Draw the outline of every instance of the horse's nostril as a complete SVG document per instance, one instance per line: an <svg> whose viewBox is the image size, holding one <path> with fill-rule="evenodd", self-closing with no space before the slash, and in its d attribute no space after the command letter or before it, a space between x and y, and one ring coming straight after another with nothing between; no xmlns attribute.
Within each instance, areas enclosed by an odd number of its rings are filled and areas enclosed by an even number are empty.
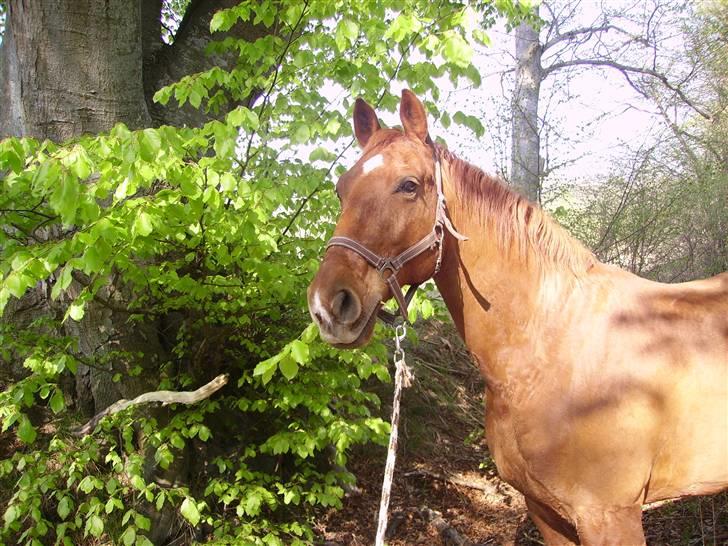
<svg viewBox="0 0 728 546"><path fill-rule="evenodd" d="M338 292L334 297L332 301L332 314L340 323L347 324L353 323L359 316L361 308L358 299L354 293L346 288Z"/></svg>

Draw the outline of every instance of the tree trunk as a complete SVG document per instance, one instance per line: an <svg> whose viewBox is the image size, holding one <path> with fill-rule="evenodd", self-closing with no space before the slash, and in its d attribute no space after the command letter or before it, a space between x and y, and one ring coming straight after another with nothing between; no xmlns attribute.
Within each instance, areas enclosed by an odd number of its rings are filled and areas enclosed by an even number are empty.
<svg viewBox="0 0 728 546"><path fill-rule="evenodd" d="M157 89L186 75L218 65L229 68L238 62L237 55L206 55L205 48L210 39L209 23L217 10L237 4L237 0L191 0L172 46L162 43L160 21L162 0L10 0L0 56L0 136L26 136L60 142L84 134L108 131L119 121L134 129L155 124L199 125L210 119L209 115L190 107L180 110L172 103L166 106L154 104L152 98ZM97 413L121 397L131 398L156 385L157 375L152 371L168 357L159 340L156 319L152 317L143 324L128 324L126 313L106 308L97 302L89 302L84 320L78 323L67 321L67 334L78 338L82 356L97 357L111 351L145 352L146 358L142 365L151 372L135 379L124 374L124 362L119 370L126 378L118 385L111 382L112 372L81 366L77 378L78 402L88 414ZM25 324L41 314L53 314L47 288L41 285L32 290L19 302L10 302L3 319ZM271 30L243 22L221 36L233 35L253 40ZM112 286L105 291L123 300L124 288ZM119 309L124 307L124 301L117 301Z"/></svg>
<svg viewBox="0 0 728 546"><path fill-rule="evenodd" d="M87 133L95 133L107 130L117 122L123 122L133 127L141 127L149 122L142 84L142 65L140 4L121 0L102 2L91 0L9 0L7 22L1 53L2 59L1 87L3 108L0 112L0 136L30 136L61 141Z"/></svg>
<svg viewBox="0 0 728 546"><path fill-rule="evenodd" d="M522 23L516 30L515 38L517 66L512 108L513 115L512 126L512 145L510 182L516 190L535 203L539 203L541 196L540 140L538 112L539 95L542 78L541 56L542 50L538 32L528 24Z"/></svg>
<svg viewBox="0 0 728 546"><path fill-rule="evenodd" d="M150 123L142 80L141 4L120 0L101 2L93 0L11 0L8 4L7 24L0 54L2 61L0 88L4 107L0 112L0 136L26 136L60 142L88 133L107 131L117 122L122 122L135 129ZM126 323L128 315L113 312L94 302L89 302L85 318L79 323L68 321L65 327L66 333L78 339L80 354L87 358L98 357L112 350L140 351L140 340L144 340L144 351L153 362L164 358L152 324L133 327ZM134 396L156 384L155 374L144 374L117 384L112 381L112 372L81 365L77 375L76 403L86 412L98 412L122 396ZM43 286L38 286L23 298L16 309L27 308L26 301L34 301L34 314L58 312ZM6 314L7 320L27 322L28 318L15 315L11 306Z"/></svg>

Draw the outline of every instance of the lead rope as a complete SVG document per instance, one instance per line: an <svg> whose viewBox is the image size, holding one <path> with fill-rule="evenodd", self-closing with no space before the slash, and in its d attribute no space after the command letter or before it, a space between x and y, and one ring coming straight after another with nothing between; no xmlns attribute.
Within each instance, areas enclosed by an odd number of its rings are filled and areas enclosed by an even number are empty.
<svg viewBox="0 0 728 546"><path fill-rule="evenodd" d="M385 535L387 529L388 509L395 465L398 440L398 426L400 414L400 404L402 389L410 386L413 379L413 372L407 365L405 361L405 350L400 346L406 335L406 327L404 323L396 327L394 336L395 348L393 359L395 366L395 386L392 405L391 428L387 458L386 462L381 496L377 530L375 542L375 546L383 546Z"/></svg>
<svg viewBox="0 0 728 546"><path fill-rule="evenodd" d="M406 337L406 327L404 323L395 328L395 349L393 358L395 366L395 386L394 390L389 444L382 489L375 546L384 546L384 540L387 527L388 511L395 464L398 439L398 426L400 414L400 404L402 389L410 386L413 378L413 372L407 365L405 361L405 352L401 346L401 341ZM461 234L454 228L447 214L447 207L443 189L440 159L435 157L435 184L437 196L435 233L438 233L438 253L435 267L434 276L439 272L442 260L444 231L448 231L458 240L465 241L469 238Z"/></svg>

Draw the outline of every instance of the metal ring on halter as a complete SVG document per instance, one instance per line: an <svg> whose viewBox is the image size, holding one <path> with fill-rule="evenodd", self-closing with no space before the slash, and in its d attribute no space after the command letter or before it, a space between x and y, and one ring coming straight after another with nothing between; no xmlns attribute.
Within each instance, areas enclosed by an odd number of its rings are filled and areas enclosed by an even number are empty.
<svg viewBox="0 0 728 546"><path fill-rule="evenodd" d="M379 273L381 278L386 281L392 275L396 275L397 270L392 263L391 260L386 260L381 266L377 268L378 273ZM383 275L386 271L390 271L390 274L387 276Z"/></svg>
<svg viewBox="0 0 728 546"><path fill-rule="evenodd" d="M405 323L400 323L395 328L395 333L394 337L395 343L395 349L393 357L395 364L399 363L404 361L405 353L401 346L401 342L405 339L407 331Z"/></svg>

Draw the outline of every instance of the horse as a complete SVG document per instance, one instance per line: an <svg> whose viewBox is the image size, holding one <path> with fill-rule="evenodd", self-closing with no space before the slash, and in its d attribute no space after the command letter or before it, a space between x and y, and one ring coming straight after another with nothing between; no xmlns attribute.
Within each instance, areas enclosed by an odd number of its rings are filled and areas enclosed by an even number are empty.
<svg viewBox="0 0 728 546"><path fill-rule="evenodd" d="M534 204L478 168L462 160L430 139L425 108L410 90L403 91L400 106L401 129L381 127L375 110L361 98L355 101L352 124L363 154L335 185L342 210L319 269L308 289L308 307L324 341L342 349L367 344L383 303L395 296L403 315L407 304L398 286L419 284L433 277L455 325L485 380L485 436L499 475L524 495L528 512L547 545L645 545L641 516L643 504L686 496L712 494L728 488L728 273L702 280L677 284L656 283L602 262Z"/></svg>

